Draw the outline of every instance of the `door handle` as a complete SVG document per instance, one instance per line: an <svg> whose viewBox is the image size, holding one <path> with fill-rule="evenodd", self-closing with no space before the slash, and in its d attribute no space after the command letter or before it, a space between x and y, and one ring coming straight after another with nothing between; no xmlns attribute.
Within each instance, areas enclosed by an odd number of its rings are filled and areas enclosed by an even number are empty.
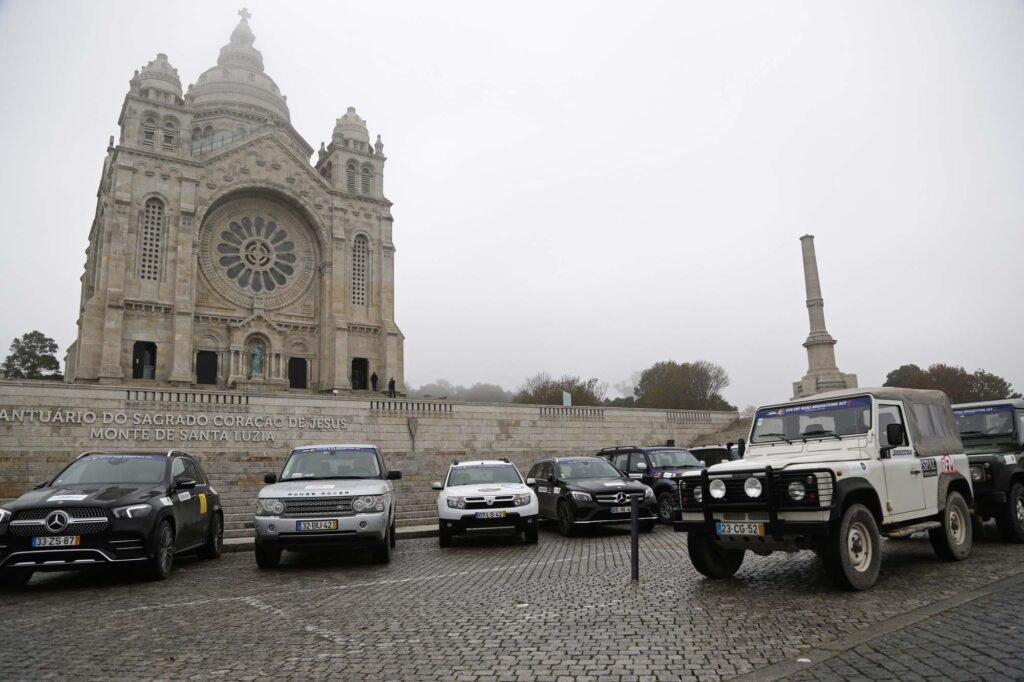
<svg viewBox="0 0 1024 682"><path fill-rule="evenodd" d="M910 470L910 474L913 475L917 475L921 473L921 470Z"/></svg>

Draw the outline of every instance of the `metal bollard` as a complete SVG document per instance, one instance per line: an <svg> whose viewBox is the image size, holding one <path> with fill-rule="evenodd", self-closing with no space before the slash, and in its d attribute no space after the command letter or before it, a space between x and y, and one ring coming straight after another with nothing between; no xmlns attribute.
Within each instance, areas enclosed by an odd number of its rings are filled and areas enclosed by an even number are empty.
<svg viewBox="0 0 1024 682"><path fill-rule="evenodd" d="M631 501L631 582L639 582L639 501L638 496L632 495Z"/></svg>

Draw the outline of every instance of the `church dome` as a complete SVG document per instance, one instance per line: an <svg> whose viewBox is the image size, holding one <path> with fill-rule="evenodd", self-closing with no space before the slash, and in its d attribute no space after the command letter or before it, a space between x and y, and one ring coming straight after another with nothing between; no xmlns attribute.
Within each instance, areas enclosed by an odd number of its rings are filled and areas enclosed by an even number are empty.
<svg viewBox="0 0 1024 682"><path fill-rule="evenodd" d="M156 58L148 63L138 74L138 82L141 90L154 89L166 92L171 92L179 99L182 95L182 87L177 71L169 62L166 54L159 53Z"/></svg>
<svg viewBox="0 0 1024 682"><path fill-rule="evenodd" d="M337 119L335 128L333 133L334 137L341 137L369 144L369 135L365 120L358 116L354 107L348 107L347 111L342 117Z"/></svg>
<svg viewBox="0 0 1024 682"><path fill-rule="evenodd" d="M255 38L248 24L249 13L244 9L239 12L241 19L231 35L229 44L221 48L217 65L204 72L189 90L189 96L192 104L198 112L203 110L224 107L247 110L258 110L290 122L290 116L285 97L281 95L277 85L264 71L262 54L253 45Z"/></svg>

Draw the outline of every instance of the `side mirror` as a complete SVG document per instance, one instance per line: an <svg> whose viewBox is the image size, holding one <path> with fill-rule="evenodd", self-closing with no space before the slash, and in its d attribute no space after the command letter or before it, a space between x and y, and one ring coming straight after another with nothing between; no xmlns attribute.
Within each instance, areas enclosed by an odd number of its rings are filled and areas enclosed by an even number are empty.
<svg viewBox="0 0 1024 682"><path fill-rule="evenodd" d="M401 471L389 471L387 475L387 480L400 480L402 477Z"/></svg>
<svg viewBox="0 0 1024 682"><path fill-rule="evenodd" d="M889 447L897 447L903 444L905 437L905 430L903 425L898 423L889 423L886 428L886 439Z"/></svg>
<svg viewBox="0 0 1024 682"><path fill-rule="evenodd" d="M43 481L36 483L32 488L37 490L45 487L48 485L49 481Z"/></svg>
<svg viewBox="0 0 1024 682"><path fill-rule="evenodd" d="M277 474L265 474L264 479L264 483L270 485L268 484L273 484L277 482Z"/></svg>
<svg viewBox="0 0 1024 682"><path fill-rule="evenodd" d="M180 490L188 490L196 488L197 482L193 479L180 479L175 482L175 489Z"/></svg>
<svg viewBox="0 0 1024 682"><path fill-rule="evenodd" d="M556 482L556 478L552 475L549 475L547 479L549 483L554 483Z"/></svg>
<svg viewBox="0 0 1024 682"><path fill-rule="evenodd" d="M640 471L645 471L649 468L645 462L638 462L637 465L637 469Z"/></svg>
<svg viewBox="0 0 1024 682"><path fill-rule="evenodd" d="M700 464L701 466L706 468L707 466L706 461L704 460L700 460Z"/></svg>
<svg viewBox="0 0 1024 682"><path fill-rule="evenodd" d="M739 438L737 442L737 447L738 459L742 459L745 453L746 448L746 444L745 439Z"/></svg>
<svg viewBox="0 0 1024 682"><path fill-rule="evenodd" d="M537 485L536 484L536 479L532 477L527 477L525 483L526 481L526 485L531 486Z"/></svg>
<svg viewBox="0 0 1024 682"><path fill-rule="evenodd" d="M440 491L443 490L443 485L440 481L436 481L431 483L431 489L436 491Z"/></svg>

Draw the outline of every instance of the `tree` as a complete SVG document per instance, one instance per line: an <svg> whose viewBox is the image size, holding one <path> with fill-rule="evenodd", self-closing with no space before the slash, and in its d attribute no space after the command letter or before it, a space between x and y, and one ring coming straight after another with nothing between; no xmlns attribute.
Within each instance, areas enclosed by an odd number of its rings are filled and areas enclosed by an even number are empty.
<svg viewBox="0 0 1024 682"><path fill-rule="evenodd" d="M60 371L60 364L55 355L58 350L58 346L54 340L37 331L32 331L13 341L10 348L11 352L0 367L0 371L9 379L37 379L62 380L63 376Z"/></svg>
<svg viewBox="0 0 1024 682"><path fill-rule="evenodd" d="M577 376L565 375L555 380L545 372L541 372L536 375L527 379L524 384L516 393L512 400L517 403L556 405L562 405L562 391L570 392L572 404L578 406L593 406L601 404L608 386L600 383L597 378L592 378L585 381Z"/></svg>
<svg viewBox="0 0 1024 682"><path fill-rule="evenodd" d="M472 402L506 403L512 401L512 393L495 384L479 383L473 384L470 388L460 385L456 386L445 380L438 380L409 390L409 397L432 398L442 398Z"/></svg>
<svg viewBox="0 0 1024 682"><path fill-rule="evenodd" d="M720 394L730 383L727 373L722 367L712 362L701 360L681 364L670 360L656 363L649 368L643 371L635 391L638 406L649 408L710 410L736 410Z"/></svg>
<svg viewBox="0 0 1024 682"><path fill-rule="evenodd" d="M962 367L936 363L923 370L914 364L904 365L888 373L884 386L939 390L944 391L953 403L962 403L1004 399L1009 398L1020 398L1021 394L1013 391L1011 384L1001 377L980 369L971 374Z"/></svg>

